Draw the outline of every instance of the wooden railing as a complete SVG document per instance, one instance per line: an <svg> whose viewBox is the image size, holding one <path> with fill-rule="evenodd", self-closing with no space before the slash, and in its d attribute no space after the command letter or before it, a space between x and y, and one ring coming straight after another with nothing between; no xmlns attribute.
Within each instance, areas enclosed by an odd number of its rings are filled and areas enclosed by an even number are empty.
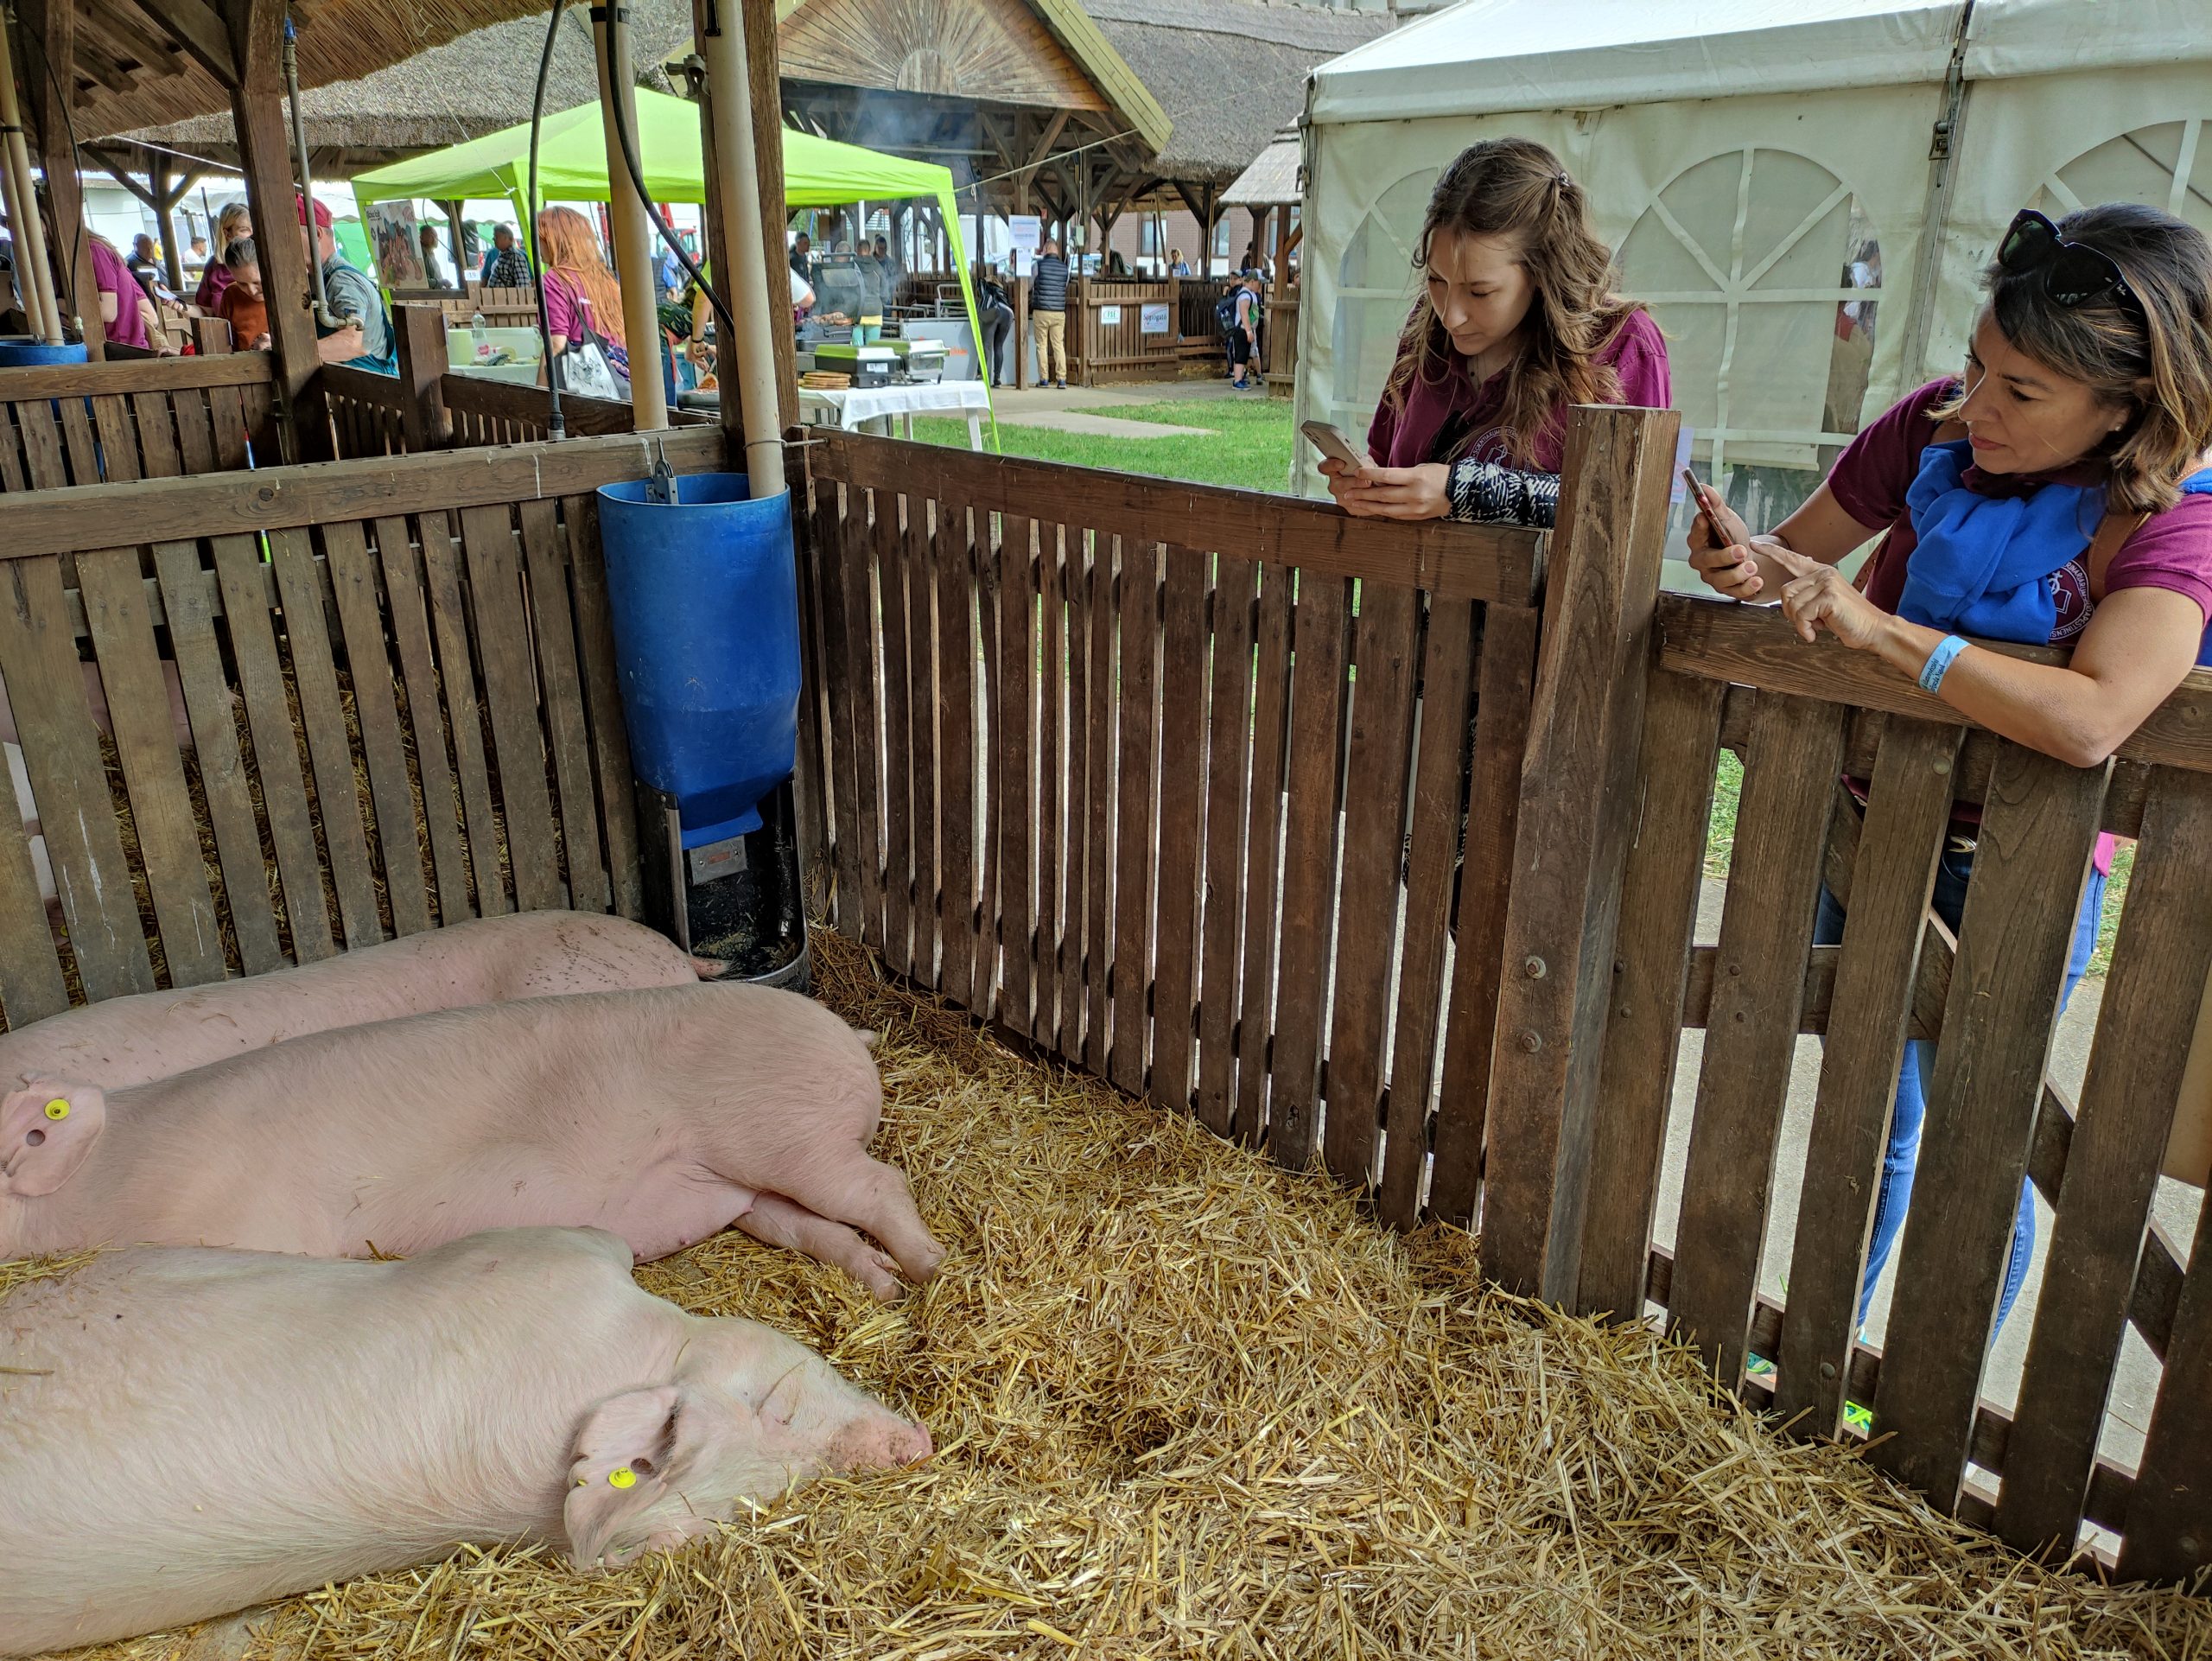
<svg viewBox="0 0 2212 1661"><path fill-rule="evenodd" d="M639 915L642 901L637 824L592 493L600 484L644 476L652 460L636 439L599 439L483 455L410 456L259 470L250 489L222 475L27 493L10 500L0 558L0 661L55 883L48 909L23 824L0 815L0 1006L13 1026L90 999L258 971L471 916L564 905ZM721 464L720 431L671 436L666 451L683 472ZM188 722L174 725L165 680L180 684Z"/></svg>
<svg viewBox="0 0 2212 1661"><path fill-rule="evenodd" d="M111 481L192 475L245 468L251 440L268 434L273 385L270 359L261 353L247 353L0 369L0 492L10 493Z"/></svg>
<svg viewBox="0 0 2212 1661"><path fill-rule="evenodd" d="M1846 1401L1872 1410L1872 1458L1936 1503L2029 1549L2089 1547L2124 1575L2179 1578L2212 1562L2212 1254L2159 1228L2150 1206L2212 956L2212 675L2196 674L2101 767L2077 769L1994 737L1864 655L1801 643L1773 613L1657 593L1675 417L1578 410L1556 534L1348 522L1328 506L830 434L804 452L802 803L836 921L904 973L1022 1040L1298 1167L1317 1159L1400 1226L1429 1217L1479 1226L1486 1270L1511 1287L1618 1320L1664 1320L1732 1389L1803 1435L1847 1437ZM2044 1073L2066 951L2099 830L2141 838L2080 1103ZM1885 1344L1858 1342L1855 1314L1891 1100L1908 1037L1935 1047L1918 1193L1897 1253ZM1982 1397L1989 1342L2023 1180L2056 1212L2015 1407ZM1745 781L1717 944L1696 939L1709 813L1723 748L1742 755ZM2139 1465L2100 1455L2111 1384L2129 1330L2160 1369ZM1804 1174L1785 1192L1777 1155L1795 1047L1805 1032L1826 1042ZM1935 863L1959 802L1980 811L1975 882L1956 933L1929 920ZM1703 1036L1678 1218L1659 1203L1683 1030ZM1762 1289L1766 1233L1794 1211L1786 1299ZM1840 946L1811 944L1822 883L1850 909ZM1837 805L1843 774L1867 780L1865 810Z"/></svg>

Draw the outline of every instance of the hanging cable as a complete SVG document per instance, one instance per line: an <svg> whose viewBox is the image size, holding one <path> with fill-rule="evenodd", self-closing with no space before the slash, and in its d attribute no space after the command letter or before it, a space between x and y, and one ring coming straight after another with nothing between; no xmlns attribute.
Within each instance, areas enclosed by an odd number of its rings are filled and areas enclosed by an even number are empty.
<svg viewBox="0 0 2212 1661"><path fill-rule="evenodd" d="M529 221L530 245L533 257L533 275L549 397L549 437L556 440L565 437L564 419L561 407L557 370L553 360L546 304L544 264L537 232L539 167L541 129L553 54L565 0L554 0L541 59L533 102L524 204Z"/></svg>

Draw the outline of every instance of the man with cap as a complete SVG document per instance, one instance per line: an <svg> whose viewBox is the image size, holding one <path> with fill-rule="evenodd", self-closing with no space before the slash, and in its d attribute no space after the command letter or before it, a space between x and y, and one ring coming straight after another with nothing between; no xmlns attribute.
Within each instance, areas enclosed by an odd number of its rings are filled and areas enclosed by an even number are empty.
<svg viewBox="0 0 2212 1661"><path fill-rule="evenodd" d="M316 319L319 360L394 376L397 373L396 337L381 296L374 282L344 258L335 245L329 208L320 200L313 204L313 232L309 237L308 202L296 191L296 201L304 248L320 263L329 311L341 318L352 314L355 321L334 328Z"/></svg>

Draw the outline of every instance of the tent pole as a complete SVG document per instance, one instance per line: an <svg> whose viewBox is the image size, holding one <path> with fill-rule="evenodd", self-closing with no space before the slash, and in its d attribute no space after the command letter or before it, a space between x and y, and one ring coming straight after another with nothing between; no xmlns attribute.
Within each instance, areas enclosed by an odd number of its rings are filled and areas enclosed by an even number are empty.
<svg viewBox="0 0 2212 1661"><path fill-rule="evenodd" d="M594 7L594 29L608 163L610 209L624 309L623 329L630 356L634 429L641 432L670 425L663 375L660 332L652 276L654 237L646 206L622 163L621 143L615 123L621 119L643 146L635 113L634 83L626 30L611 30L604 12Z"/></svg>
<svg viewBox="0 0 2212 1661"><path fill-rule="evenodd" d="M9 38L4 24L0 22L0 132L4 132L4 150L0 150L0 192L17 246L16 283L21 305L32 328L48 345L61 345L60 321L37 201L34 192L16 91Z"/></svg>
<svg viewBox="0 0 2212 1661"><path fill-rule="evenodd" d="M705 61L718 175L709 187L721 194L721 223L729 253L729 267L715 273L734 312L737 338L722 343L721 360L726 368L734 358L742 417L745 468L754 500L773 497L787 489L779 422L779 390L773 331L782 321L771 315L750 72L742 16L728 15L741 0L720 0L714 12L714 27L697 41Z"/></svg>

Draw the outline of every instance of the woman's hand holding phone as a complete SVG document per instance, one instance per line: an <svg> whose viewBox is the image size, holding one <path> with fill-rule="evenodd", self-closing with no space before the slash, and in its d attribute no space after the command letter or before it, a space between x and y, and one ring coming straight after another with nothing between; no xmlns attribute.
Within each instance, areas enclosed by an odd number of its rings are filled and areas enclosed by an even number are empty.
<svg viewBox="0 0 2212 1661"><path fill-rule="evenodd" d="M1751 601L1765 588L1747 525L1713 492L1685 468L1682 477L1699 510L1688 529L1686 538L1691 568L1717 593L1738 601Z"/></svg>

